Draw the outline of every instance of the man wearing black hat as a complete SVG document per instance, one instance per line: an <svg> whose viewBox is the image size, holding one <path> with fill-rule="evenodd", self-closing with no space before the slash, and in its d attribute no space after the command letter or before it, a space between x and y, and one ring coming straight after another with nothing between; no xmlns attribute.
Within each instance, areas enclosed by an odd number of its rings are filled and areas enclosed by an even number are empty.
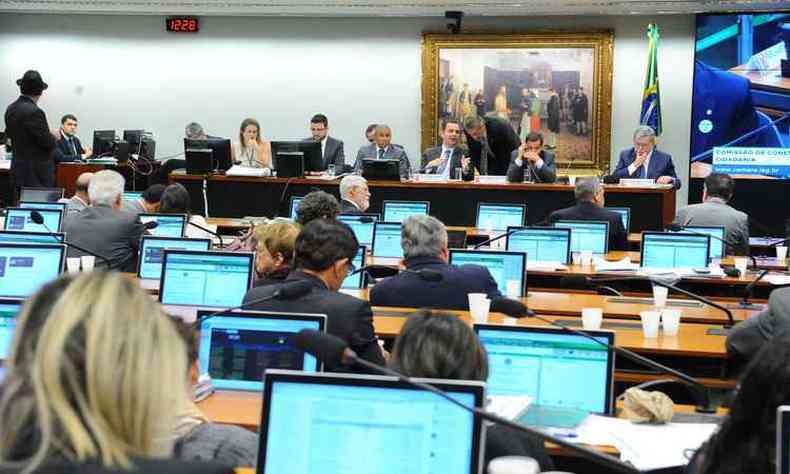
<svg viewBox="0 0 790 474"><path fill-rule="evenodd" d="M16 82L19 87L22 95L8 107L5 114L6 132L11 141L13 149L13 157L11 167L11 175L16 189L23 187L55 187L55 170L54 151L56 144L56 136L51 132L44 112L38 107L37 103L43 92L48 86L42 79L38 71L29 70Z"/></svg>

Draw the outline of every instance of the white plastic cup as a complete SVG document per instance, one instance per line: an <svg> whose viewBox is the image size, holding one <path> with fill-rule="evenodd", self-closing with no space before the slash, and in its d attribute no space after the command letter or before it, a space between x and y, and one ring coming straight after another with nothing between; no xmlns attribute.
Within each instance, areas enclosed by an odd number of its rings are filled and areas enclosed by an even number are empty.
<svg viewBox="0 0 790 474"><path fill-rule="evenodd" d="M93 271L95 264L95 256L89 255L80 257L82 269L83 272L88 272Z"/></svg>
<svg viewBox="0 0 790 474"><path fill-rule="evenodd" d="M574 175L569 175L568 178L569 185L574 185L575 187L576 180L576 176Z"/></svg>
<svg viewBox="0 0 790 474"><path fill-rule="evenodd" d="M776 249L776 255L777 259L782 260L786 259L787 255L788 247L786 246L777 246Z"/></svg>
<svg viewBox="0 0 790 474"><path fill-rule="evenodd" d="M488 320L488 316L490 309L491 300L487 298L487 295L483 293L468 293L469 307L469 311L474 322L485 322Z"/></svg>
<svg viewBox="0 0 790 474"><path fill-rule="evenodd" d="M592 251L588 250L583 250L585 251L581 251L581 265L585 266L589 266L592 264L592 260L593 256Z"/></svg>
<svg viewBox="0 0 790 474"><path fill-rule="evenodd" d="M489 474L536 474L540 473L540 466L533 458L521 456L504 456L493 459L489 462L487 472Z"/></svg>
<svg viewBox="0 0 790 474"><path fill-rule="evenodd" d="M640 316L642 324L643 334L645 338L657 338L658 336L659 326L661 314L659 311L644 311L640 312Z"/></svg>
<svg viewBox="0 0 790 474"><path fill-rule="evenodd" d="M677 309L664 309L661 313L661 321L663 330L665 336L675 336L678 334L680 321L681 317L681 310Z"/></svg>
<svg viewBox="0 0 790 474"><path fill-rule="evenodd" d="M733 257L735 267L740 273L741 277L745 276L748 266L748 257Z"/></svg>
<svg viewBox="0 0 790 474"><path fill-rule="evenodd" d="M582 308L582 319L583 329L588 330L596 330L600 329L602 321L603 313L601 308Z"/></svg>
<svg viewBox="0 0 790 474"><path fill-rule="evenodd" d="M506 295L510 298L514 298L516 299L521 298L522 289L518 280L506 280Z"/></svg>
<svg viewBox="0 0 790 474"><path fill-rule="evenodd" d="M81 258L77 257L68 257L66 260L66 265L68 273L78 273L80 270L81 262Z"/></svg>
<svg viewBox="0 0 790 474"><path fill-rule="evenodd" d="M657 285L653 285L653 292L654 306L657 308L665 308L668 295L668 288Z"/></svg>
<svg viewBox="0 0 790 474"><path fill-rule="evenodd" d="M581 256L580 252L572 252L571 254L572 260L572 264L575 265L580 265L581 263Z"/></svg>

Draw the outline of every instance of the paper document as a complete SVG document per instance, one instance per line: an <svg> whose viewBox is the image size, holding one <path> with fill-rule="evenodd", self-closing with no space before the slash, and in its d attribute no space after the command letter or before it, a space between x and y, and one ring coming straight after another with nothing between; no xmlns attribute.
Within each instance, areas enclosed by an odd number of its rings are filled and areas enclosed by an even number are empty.
<svg viewBox="0 0 790 474"><path fill-rule="evenodd" d="M268 168L252 168L235 165L228 169L225 173L226 176L241 176L262 177L270 176L271 172Z"/></svg>
<svg viewBox="0 0 790 474"><path fill-rule="evenodd" d="M567 271L568 267L558 262L545 262L535 261L531 262L527 261L527 270L536 271L555 271L562 270Z"/></svg>
<svg viewBox="0 0 790 474"><path fill-rule="evenodd" d="M488 412L512 421L516 419L527 410L532 401L532 397L528 396L509 396L502 395L498 396L491 396L487 397L485 410Z"/></svg>
<svg viewBox="0 0 790 474"><path fill-rule="evenodd" d="M596 258L594 261L594 268L596 272L613 271L639 271L639 265L635 263L632 263L629 257L626 257L618 261L608 261L604 259Z"/></svg>

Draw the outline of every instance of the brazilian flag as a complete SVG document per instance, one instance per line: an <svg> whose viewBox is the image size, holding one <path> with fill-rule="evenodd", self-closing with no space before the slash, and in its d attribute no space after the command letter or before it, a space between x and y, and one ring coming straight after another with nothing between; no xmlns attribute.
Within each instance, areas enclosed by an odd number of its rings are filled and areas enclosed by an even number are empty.
<svg viewBox="0 0 790 474"><path fill-rule="evenodd" d="M648 61L646 78L642 98L642 103L640 119L640 124L649 126L653 128L657 135L661 135L662 131L662 126L658 71L658 61L657 56L659 40L659 30L657 25L650 24L648 27Z"/></svg>

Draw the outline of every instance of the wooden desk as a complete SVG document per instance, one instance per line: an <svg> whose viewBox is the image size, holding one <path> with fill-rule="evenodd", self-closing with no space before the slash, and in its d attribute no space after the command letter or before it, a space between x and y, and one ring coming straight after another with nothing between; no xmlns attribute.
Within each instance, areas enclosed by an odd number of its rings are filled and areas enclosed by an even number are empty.
<svg viewBox="0 0 790 474"><path fill-rule="evenodd" d="M106 169L110 169L118 172L125 178L126 190L145 190L148 186L149 180L149 176L138 173L135 169L128 165L97 164L72 162L70 163L59 163L56 167L56 183L58 187L64 188L66 197L70 197L74 194L76 180L79 175L85 172L90 172L94 173ZM154 170L158 169L160 163L155 161L152 165Z"/></svg>

